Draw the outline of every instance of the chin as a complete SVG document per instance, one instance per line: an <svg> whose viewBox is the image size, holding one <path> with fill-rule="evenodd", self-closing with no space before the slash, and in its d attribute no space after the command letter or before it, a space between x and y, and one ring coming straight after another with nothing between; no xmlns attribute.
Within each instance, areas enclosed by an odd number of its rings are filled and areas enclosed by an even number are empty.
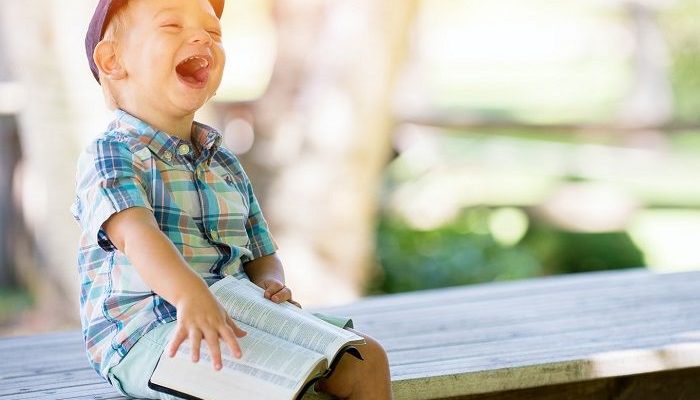
<svg viewBox="0 0 700 400"><path fill-rule="evenodd" d="M181 102L175 102L175 106L181 110L184 115L194 114L195 113L201 109L206 103L205 101L199 102L183 102L179 101Z"/></svg>
<svg viewBox="0 0 700 400"><path fill-rule="evenodd" d="M172 103L182 110L189 113L198 111L202 107L213 97L214 90L202 90L194 92L190 91L178 91L172 99Z"/></svg>
<svg viewBox="0 0 700 400"><path fill-rule="evenodd" d="M207 85L203 87L193 87L190 85L185 85L181 82L178 82L178 90L176 90L175 97L173 98L173 102L183 109L196 111L209 101L214 95L218 86L219 85ZM216 82L207 82L211 84Z"/></svg>

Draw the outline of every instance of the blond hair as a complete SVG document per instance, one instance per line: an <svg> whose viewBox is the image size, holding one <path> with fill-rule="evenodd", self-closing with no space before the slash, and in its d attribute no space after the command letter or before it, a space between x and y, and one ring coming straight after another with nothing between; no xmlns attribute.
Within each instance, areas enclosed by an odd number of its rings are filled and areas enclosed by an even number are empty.
<svg viewBox="0 0 700 400"><path fill-rule="evenodd" d="M128 0L125 4L114 12L105 28L101 41L112 42L116 52L118 53L121 38L126 31L128 24L128 16L126 12L129 5ZM106 104L111 111L119 107L119 103L111 86L111 80L99 69L98 76L102 89Z"/></svg>

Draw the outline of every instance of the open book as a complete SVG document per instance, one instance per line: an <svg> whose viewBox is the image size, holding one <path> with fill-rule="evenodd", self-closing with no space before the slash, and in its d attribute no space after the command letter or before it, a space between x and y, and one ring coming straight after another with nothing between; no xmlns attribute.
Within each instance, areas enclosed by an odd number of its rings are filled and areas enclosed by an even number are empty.
<svg viewBox="0 0 700 400"><path fill-rule="evenodd" d="M221 344L222 369L216 372L213 368L206 344L202 341L200 359L197 363L191 362L191 349L189 341L184 341L173 358L162 355L149 381L149 388L185 398L209 400L226 399L300 399L317 380L330 375L344 353L348 352L361 359L359 351L353 346L365 344L364 338L351 332L332 325L287 302L278 304L264 298L264 290L248 280L229 276L211 285L210 289L239 327L248 333L245 337L237 338L243 357L236 359L222 340Z"/></svg>

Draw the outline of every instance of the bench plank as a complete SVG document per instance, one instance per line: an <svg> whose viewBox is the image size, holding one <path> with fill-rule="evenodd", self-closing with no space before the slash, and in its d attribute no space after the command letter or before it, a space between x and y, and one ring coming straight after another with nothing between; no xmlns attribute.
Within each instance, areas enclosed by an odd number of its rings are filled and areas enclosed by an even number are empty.
<svg viewBox="0 0 700 400"><path fill-rule="evenodd" d="M326 309L321 311L352 315L357 327L379 340L388 351L395 392L400 399L427 399L501 391L700 366L700 271L656 275L642 268L560 276L503 283L496 283L395 295L388 299L368 298L351 305Z"/></svg>
<svg viewBox="0 0 700 400"><path fill-rule="evenodd" d="M594 380L502 392L454 397L449 400L559 400L563 399L572 400L608 399L621 400L671 400L700 399L700 386L697 381L700 374L700 368L685 369Z"/></svg>
<svg viewBox="0 0 700 400"><path fill-rule="evenodd" d="M700 271L665 274L655 274L643 269L578 274L430 290L392 295L368 297L350 305L312 310L351 316L357 329L377 339L387 349L396 399L432 399L465 396L478 396L557 384L577 385L581 382L598 382L602 379L700 366ZM0 397L9 399L70 398L119 398L116 392L90 369L85 356L80 333L76 331L0 339Z"/></svg>

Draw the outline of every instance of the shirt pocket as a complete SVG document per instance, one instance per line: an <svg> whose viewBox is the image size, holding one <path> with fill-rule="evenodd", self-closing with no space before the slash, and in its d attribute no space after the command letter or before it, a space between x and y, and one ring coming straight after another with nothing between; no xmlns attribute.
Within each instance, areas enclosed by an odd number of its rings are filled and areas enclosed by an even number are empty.
<svg viewBox="0 0 700 400"><path fill-rule="evenodd" d="M162 172L164 182L167 182L167 191L170 195L173 204L166 204L169 209L176 209L183 213L188 215L193 218L200 218L202 215L202 207L200 200L199 192L194 179L193 173L188 170L171 168Z"/></svg>
<svg viewBox="0 0 700 400"><path fill-rule="evenodd" d="M216 224L219 235L225 243L239 247L248 247L249 240L245 226L249 213L249 209L242 196L239 192L232 190L217 193L217 202L220 209L220 216Z"/></svg>

